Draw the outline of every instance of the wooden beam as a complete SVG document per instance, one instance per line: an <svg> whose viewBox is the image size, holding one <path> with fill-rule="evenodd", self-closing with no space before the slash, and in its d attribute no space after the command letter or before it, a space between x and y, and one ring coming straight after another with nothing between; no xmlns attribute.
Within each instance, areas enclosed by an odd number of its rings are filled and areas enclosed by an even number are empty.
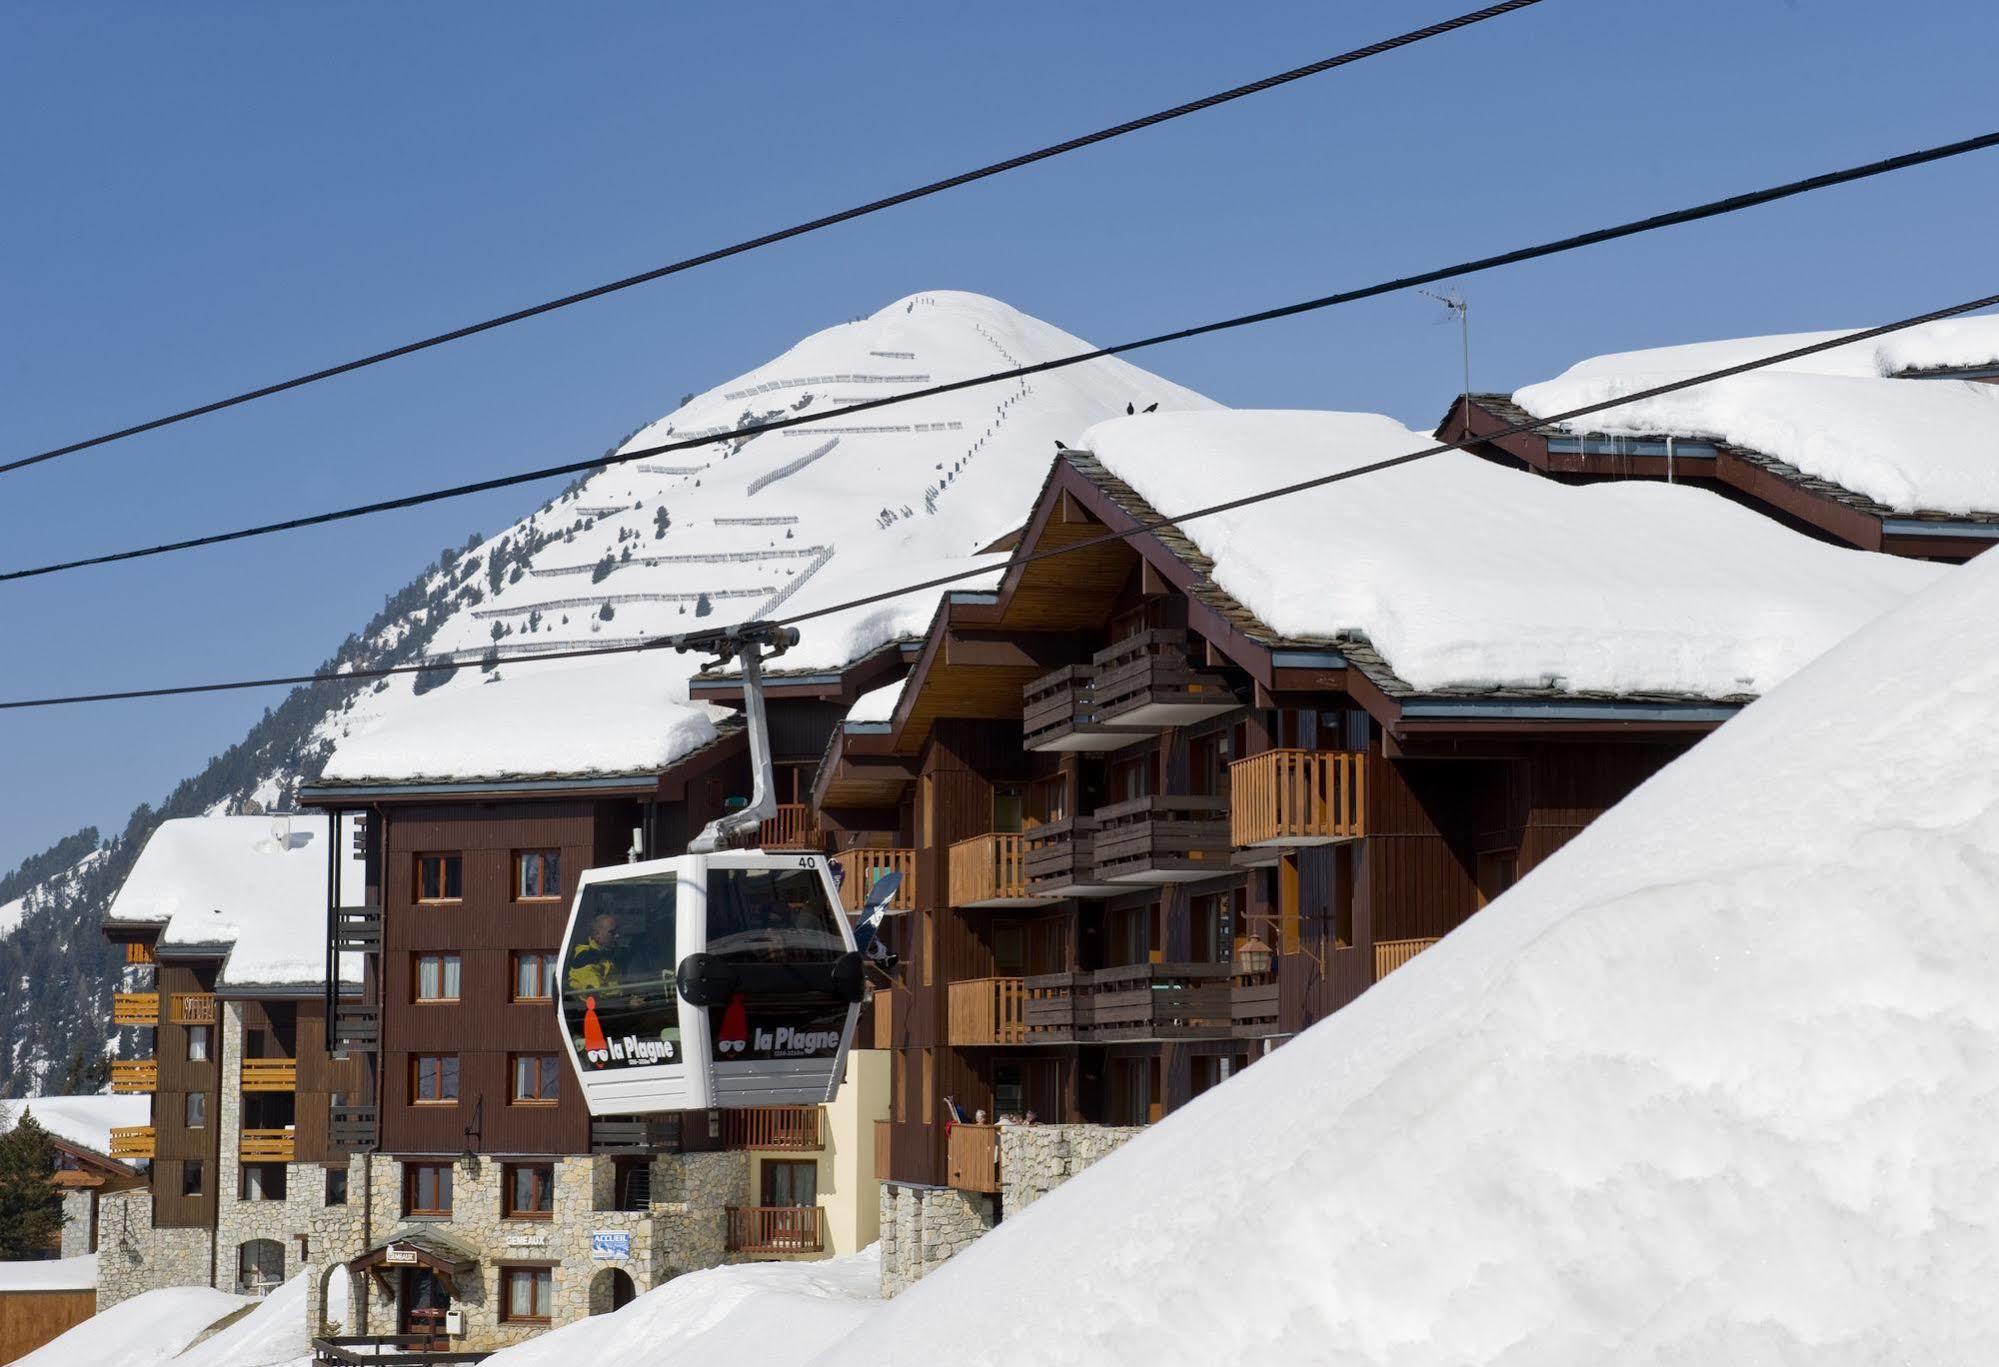
<svg viewBox="0 0 1999 1367"><path fill-rule="evenodd" d="M1144 597L1164 597L1173 591L1173 586L1153 563L1150 558L1142 556L1140 562L1140 594Z"/></svg>
<svg viewBox="0 0 1999 1367"><path fill-rule="evenodd" d="M950 667L1050 669L1057 668L1073 659L1074 650L1069 638L1063 635L980 630L974 631L946 629L942 662Z"/></svg>

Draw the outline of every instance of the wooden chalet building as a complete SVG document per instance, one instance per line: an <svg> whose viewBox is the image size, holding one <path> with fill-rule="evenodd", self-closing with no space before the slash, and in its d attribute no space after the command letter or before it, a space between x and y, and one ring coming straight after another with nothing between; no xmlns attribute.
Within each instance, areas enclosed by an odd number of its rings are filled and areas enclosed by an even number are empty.
<svg viewBox="0 0 1999 1367"><path fill-rule="evenodd" d="M326 987L317 937L329 824L322 818L223 816L167 821L154 832L108 912L103 933L126 950L127 982L113 997L113 1023L141 1030L151 1052L112 1062L112 1092L151 1096L151 1123L112 1129L109 1156L148 1165L148 1186L124 1199L100 1198L100 1230L115 1202L117 1238L103 1252L99 1283L105 1306L151 1288L195 1282L261 1295L303 1266L301 1249L287 1236L289 1204L343 1199L349 1149L335 1136L334 1117L363 1084L358 1061L334 1057L327 1044Z"/></svg>
<svg viewBox="0 0 1999 1367"><path fill-rule="evenodd" d="M1980 405L1942 387L1925 396L1918 387L1944 382L1999 383L1999 335L1973 319L1941 326L1934 337L1911 334L1914 346L1936 363L1868 375L1776 372L1757 381L1768 415L1795 419L1768 429L1767 449L1683 422L1645 431L1550 426L1496 435L1536 419L1512 394L1480 393L1457 399L1436 431L1439 441L1476 440L1470 451L1495 462L1570 483L1635 480L1686 482L1748 506L1806 535L1868 551L1958 563L1999 542L1999 494L1990 492L1967 505L1965 493L1976 481L1938 480L1938 472L1960 462L1989 470L1999 458L1999 429ZM1884 448L1872 494L1813 447L1808 434L1816 427L1843 428L1878 403L1882 418L1857 430ZM1698 345L1586 361L1583 367L1629 370L1634 384L1742 359ZM1935 418L1921 431L1899 431L1895 425L1923 407L1935 407ZM1762 338L1769 352L1808 338ZM1797 382L1795 393L1776 387Z"/></svg>
<svg viewBox="0 0 1999 1367"><path fill-rule="evenodd" d="M997 590L950 593L939 605L905 682L862 700L835 732L811 785L815 821L836 843L850 903L885 868L906 874L890 933L902 981L874 997L875 1042L893 1050L891 1115L881 1126L885 1290L894 1291L935 1262L935 1251L896 1247L896 1231L936 1246L1045 1191L1046 1175L1109 1147L1095 1138L1153 1123L1362 994L1475 913L1747 700L1666 692L1576 695L1553 687L1414 688L1363 636L1285 637L1217 585L1217 565L1178 528L1138 532L1159 513L1090 451L1064 449L1053 466ZM927 1208L891 1221L897 1200L931 1204L953 1197L935 1231ZM1129 534L1052 560L1022 558L1110 533ZM1036 1165L1037 1141L1063 1158Z"/></svg>

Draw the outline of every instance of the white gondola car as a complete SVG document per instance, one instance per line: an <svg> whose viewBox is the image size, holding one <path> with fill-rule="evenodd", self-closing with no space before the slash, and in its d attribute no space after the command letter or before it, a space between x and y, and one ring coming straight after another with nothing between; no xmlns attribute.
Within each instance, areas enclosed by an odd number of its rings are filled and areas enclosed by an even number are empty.
<svg viewBox="0 0 1999 1367"><path fill-rule="evenodd" d="M839 1084L864 994L862 961L824 856L716 850L583 872L563 940L558 1017L566 1046L592 1115L621 1115L708 1108L821 1103L831 1100Z"/></svg>

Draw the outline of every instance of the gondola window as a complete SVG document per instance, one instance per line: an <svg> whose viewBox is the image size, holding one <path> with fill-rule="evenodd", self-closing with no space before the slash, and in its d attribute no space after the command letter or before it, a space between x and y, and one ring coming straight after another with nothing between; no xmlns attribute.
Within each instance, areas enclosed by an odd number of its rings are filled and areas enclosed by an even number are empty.
<svg viewBox="0 0 1999 1367"><path fill-rule="evenodd" d="M672 873L591 885L583 891L576 922L576 940L563 966L563 1014L579 1060L589 1069L651 1066L681 1061L681 1034L674 974L677 966L676 917L677 878Z"/></svg>

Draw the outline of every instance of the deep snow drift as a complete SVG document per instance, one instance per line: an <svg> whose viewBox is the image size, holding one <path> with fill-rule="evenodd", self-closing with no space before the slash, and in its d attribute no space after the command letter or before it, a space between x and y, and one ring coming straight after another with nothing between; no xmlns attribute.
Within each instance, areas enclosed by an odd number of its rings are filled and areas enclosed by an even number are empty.
<svg viewBox="0 0 1999 1367"><path fill-rule="evenodd" d="M861 1325L878 1305L879 1251L873 1247L848 1257L815 1262L734 1265L690 1273L640 1297L616 1313L579 1321L487 1359L497 1367L648 1367L677 1363L753 1364L757 1367L785 1367L807 1361L817 1349Z"/></svg>
<svg viewBox="0 0 1999 1367"><path fill-rule="evenodd" d="M970 559L1023 520L1060 441L1072 441L1092 423L1157 401L1163 411L1212 407L1211 401L1122 361L1103 359L1038 376L618 465L587 480L580 489L469 550L458 566L480 596L438 625L426 655L468 667L421 695L406 675L362 694L320 733L336 747L324 773L331 780L482 777L519 773L629 772L662 766L702 741L711 713L686 706L686 681L704 657L663 652L566 665L508 664L515 654L633 642L754 617L772 617L981 563ZM901 298L868 318L816 332L769 363L713 388L630 437L619 450L637 450L1087 351L1089 344L989 297L942 291ZM935 589L806 625L801 645L780 668L836 667L897 635L920 632L941 594ZM479 708L480 726L456 720L468 706Z"/></svg>
<svg viewBox="0 0 1999 1367"><path fill-rule="evenodd" d="M82 1322L35 1351L17 1360L13 1367L162 1367L222 1318L253 1303L245 1298L204 1287L181 1287L149 1292L125 1301ZM227 1367L250 1367L285 1361L281 1357L250 1355L231 1361ZM279 1351L288 1340L271 1325L271 1349ZM294 1318L302 1320L302 1305Z"/></svg>
<svg viewBox="0 0 1999 1367"><path fill-rule="evenodd" d="M1674 435L1715 439L1772 456L1901 512L1930 511L1957 513L1999 511L1999 386L1960 380L1892 379L1905 371L1990 366L1999 361L1999 317L1982 316L1944 321L1590 416L1573 426L1588 432ZM1527 412L1540 416L1590 404L1687 376L1832 338L1836 332L1728 340L1601 356L1582 361L1552 380L1518 390L1513 398Z"/></svg>
<svg viewBox="0 0 1999 1367"><path fill-rule="evenodd" d="M1999 554L1979 559L1813 663L1634 793L1491 907L1362 998L1010 1221L893 1303L824 1359L839 1364L1192 1363L1559 1364L1993 1362L1999 1350L1999 815Z"/></svg>
<svg viewBox="0 0 1999 1367"><path fill-rule="evenodd" d="M1825 545L1704 490L1648 482L1568 486L1455 451L1423 461L1185 523L1182 530L1215 561L1214 580L1274 630L1298 638L1360 632L1414 688L1548 687L1567 692L1675 692L1713 698L1762 693L1871 619L1948 572L1936 566ZM1223 410L1114 419L1089 430L1082 444L1164 516L1426 448L1433 440L1379 414Z"/></svg>

